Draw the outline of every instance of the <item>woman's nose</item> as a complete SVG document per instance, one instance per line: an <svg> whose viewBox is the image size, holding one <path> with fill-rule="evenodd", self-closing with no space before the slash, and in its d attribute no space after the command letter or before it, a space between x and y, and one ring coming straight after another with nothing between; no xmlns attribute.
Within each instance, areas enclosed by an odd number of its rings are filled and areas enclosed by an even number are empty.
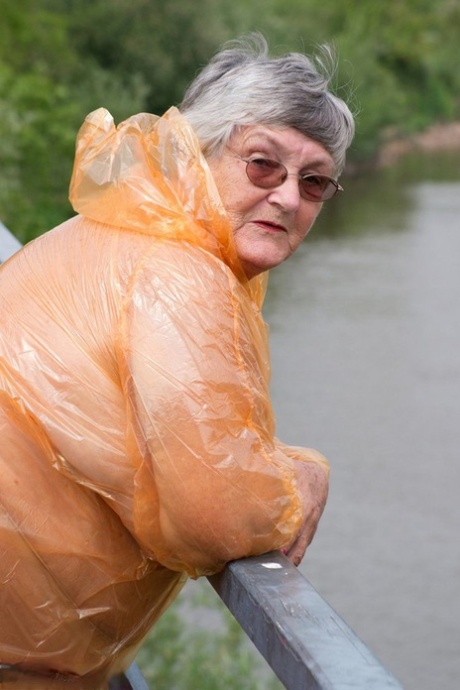
<svg viewBox="0 0 460 690"><path fill-rule="evenodd" d="M297 175L288 175L282 184L277 187L272 189L268 198L269 202L276 204L281 207L286 211L296 211L299 207L301 200L299 185L299 180Z"/></svg>

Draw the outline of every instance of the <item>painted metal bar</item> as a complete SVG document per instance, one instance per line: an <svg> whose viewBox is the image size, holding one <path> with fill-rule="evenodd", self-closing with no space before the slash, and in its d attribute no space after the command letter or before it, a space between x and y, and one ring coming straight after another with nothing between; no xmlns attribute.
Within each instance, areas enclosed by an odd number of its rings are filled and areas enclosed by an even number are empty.
<svg viewBox="0 0 460 690"><path fill-rule="evenodd" d="M11 233L0 220L0 264L7 260L7 258L20 249L22 245Z"/></svg>
<svg viewBox="0 0 460 690"><path fill-rule="evenodd" d="M125 673L125 675L131 686L132 690L149 690L149 687L140 670L137 664L133 663L128 669Z"/></svg>
<svg viewBox="0 0 460 690"><path fill-rule="evenodd" d="M401 684L377 659L367 647L281 552L274 552L263 556L250 558L230 563L223 572L208 578L211 584L284 685L287 690L402 690Z"/></svg>

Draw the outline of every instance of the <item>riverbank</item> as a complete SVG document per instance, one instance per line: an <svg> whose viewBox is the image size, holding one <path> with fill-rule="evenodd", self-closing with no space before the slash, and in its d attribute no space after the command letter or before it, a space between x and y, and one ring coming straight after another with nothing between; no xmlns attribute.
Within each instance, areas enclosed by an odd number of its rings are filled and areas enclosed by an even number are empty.
<svg viewBox="0 0 460 690"><path fill-rule="evenodd" d="M415 134L404 138L390 138L388 142L384 144L377 156L376 167L381 168L388 167L394 164L405 155L419 151L422 152L436 152L458 150L460 153L460 122L451 122L453 123L437 124L420 133Z"/></svg>

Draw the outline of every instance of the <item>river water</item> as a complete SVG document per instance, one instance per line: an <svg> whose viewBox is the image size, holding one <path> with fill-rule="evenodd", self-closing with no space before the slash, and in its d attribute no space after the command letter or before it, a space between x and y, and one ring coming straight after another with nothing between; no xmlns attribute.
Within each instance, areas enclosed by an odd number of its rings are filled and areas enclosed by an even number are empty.
<svg viewBox="0 0 460 690"><path fill-rule="evenodd" d="M397 169L349 181L342 198L331 201L309 237L291 260L272 272L264 314L271 330L272 388L279 437L285 442L318 448L331 462L331 493L317 535L301 567L302 572L408 690L451 690L460 686L460 286L460 164L458 155L442 159L408 159Z"/></svg>

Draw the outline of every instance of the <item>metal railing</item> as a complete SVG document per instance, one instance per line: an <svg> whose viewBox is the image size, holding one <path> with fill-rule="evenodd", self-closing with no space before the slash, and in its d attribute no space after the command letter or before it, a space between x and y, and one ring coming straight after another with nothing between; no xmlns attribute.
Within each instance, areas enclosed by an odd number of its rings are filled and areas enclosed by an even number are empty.
<svg viewBox="0 0 460 690"><path fill-rule="evenodd" d="M0 220L0 264L7 260L8 257L13 254L21 248L21 243L11 233Z"/></svg>
<svg viewBox="0 0 460 690"><path fill-rule="evenodd" d="M287 690L402 690L402 685L382 664L296 568L279 552L232 562L220 573L207 579L284 685ZM114 680L113 690L150 690L137 665L133 663L124 676ZM22 246L0 221L0 264Z"/></svg>
<svg viewBox="0 0 460 690"><path fill-rule="evenodd" d="M230 563L222 572L208 579L214 588L281 681L287 690L402 690L401 684L381 663L290 561L279 551Z"/></svg>

